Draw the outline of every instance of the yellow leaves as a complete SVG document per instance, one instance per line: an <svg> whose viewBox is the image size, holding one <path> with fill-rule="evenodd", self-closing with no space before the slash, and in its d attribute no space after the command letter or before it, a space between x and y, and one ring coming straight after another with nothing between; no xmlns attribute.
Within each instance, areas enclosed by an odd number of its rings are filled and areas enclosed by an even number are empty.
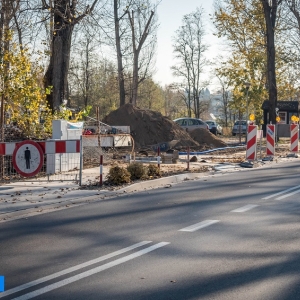
<svg viewBox="0 0 300 300"><path fill-rule="evenodd" d="M47 88L46 86L45 93L46 95L50 95L52 91L53 87L54 86L48 86Z"/></svg>
<svg viewBox="0 0 300 300"><path fill-rule="evenodd" d="M43 75L39 67L31 63L26 50L20 51L16 45L12 45L10 51L4 53L3 60L0 64L0 81L2 81L4 86L4 93L6 97L6 111L10 111L10 121L16 122L18 127L24 132L27 137L39 137L41 133L49 129L40 125L40 113L41 107L44 107L46 102L46 96L40 84L40 79Z"/></svg>

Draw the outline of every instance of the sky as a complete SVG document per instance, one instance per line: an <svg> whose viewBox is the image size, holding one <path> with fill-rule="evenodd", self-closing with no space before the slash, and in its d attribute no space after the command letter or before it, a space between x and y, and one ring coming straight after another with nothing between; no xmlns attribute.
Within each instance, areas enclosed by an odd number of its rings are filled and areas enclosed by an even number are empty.
<svg viewBox="0 0 300 300"><path fill-rule="evenodd" d="M207 34L206 38L209 45L210 45L208 58L213 59L214 54L216 56L218 51L217 38L212 35L213 27L208 15L213 12L213 4L214 0L162 0L158 7L158 12L159 26L157 36L157 49L156 68L157 72L154 76L154 80L164 86L179 80L172 76L171 67L174 63L173 57L172 38L175 34L175 32L182 24L182 19L184 15L194 12L197 7L203 7L207 21L205 26Z"/></svg>

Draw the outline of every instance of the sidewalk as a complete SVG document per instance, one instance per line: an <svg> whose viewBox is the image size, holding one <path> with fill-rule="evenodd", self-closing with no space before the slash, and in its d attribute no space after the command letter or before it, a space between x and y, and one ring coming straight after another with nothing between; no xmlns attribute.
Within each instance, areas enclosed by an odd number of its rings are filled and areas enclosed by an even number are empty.
<svg viewBox="0 0 300 300"><path fill-rule="evenodd" d="M186 172L182 174L165 177L153 180L142 181L123 187L116 187L109 189L103 189L95 187L92 189L87 188L81 189L77 182L66 181L62 182L57 181L47 182L15 182L0 186L0 223L33 215L40 214L86 204L92 201L101 201L110 197L123 195L129 193L161 187L168 187L174 184L188 180L192 180L213 175L243 170L250 170L241 167L237 164L231 163L217 163L213 164L209 163L207 164L212 167L211 171L202 173L194 173ZM98 180L100 171L99 167L88 169L83 170L82 185L88 185ZM299 162L299 159L293 158L282 158L272 162L267 162L266 164L288 161L295 161ZM108 172L108 166L103 168L103 181ZM192 166L196 163L191 163Z"/></svg>

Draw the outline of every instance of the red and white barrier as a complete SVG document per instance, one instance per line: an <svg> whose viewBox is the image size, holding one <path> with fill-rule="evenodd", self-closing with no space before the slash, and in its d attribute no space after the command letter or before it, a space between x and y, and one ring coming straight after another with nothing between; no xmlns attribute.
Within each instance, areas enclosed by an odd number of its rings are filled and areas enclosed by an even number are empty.
<svg viewBox="0 0 300 300"><path fill-rule="evenodd" d="M257 125L248 125L247 136L247 140L246 159L248 160L255 160L256 158L257 139Z"/></svg>
<svg viewBox="0 0 300 300"><path fill-rule="evenodd" d="M297 124L291 124L290 127L291 138L290 139L290 144L291 148L290 149L292 153L298 153L298 149L299 135L299 125Z"/></svg>
<svg viewBox="0 0 300 300"><path fill-rule="evenodd" d="M266 155L269 156L275 156L275 125L273 124L269 124L267 125L266 136Z"/></svg>
<svg viewBox="0 0 300 300"><path fill-rule="evenodd" d="M69 153L80 153L80 140L61 140L57 141L45 141L37 142L41 147L43 151L44 154L48 154ZM13 155L15 148L18 143L14 142L15 143L0 143L0 155Z"/></svg>

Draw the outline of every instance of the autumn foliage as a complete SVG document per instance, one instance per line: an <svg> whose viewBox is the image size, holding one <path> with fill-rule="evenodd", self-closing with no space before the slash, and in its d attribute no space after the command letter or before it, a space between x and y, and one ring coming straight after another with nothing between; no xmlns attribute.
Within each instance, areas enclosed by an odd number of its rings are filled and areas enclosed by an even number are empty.
<svg viewBox="0 0 300 300"><path fill-rule="evenodd" d="M0 65L0 80L2 84L1 96L3 96L5 100L4 105L4 110L6 113L5 125L12 124L16 125L23 133L26 138L41 138L50 134L51 129L52 117L51 113L46 104L46 91L42 88L42 84L41 80L42 76L42 69L36 64L31 63L27 50L20 50L16 45L12 45L9 51L4 52Z"/></svg>

